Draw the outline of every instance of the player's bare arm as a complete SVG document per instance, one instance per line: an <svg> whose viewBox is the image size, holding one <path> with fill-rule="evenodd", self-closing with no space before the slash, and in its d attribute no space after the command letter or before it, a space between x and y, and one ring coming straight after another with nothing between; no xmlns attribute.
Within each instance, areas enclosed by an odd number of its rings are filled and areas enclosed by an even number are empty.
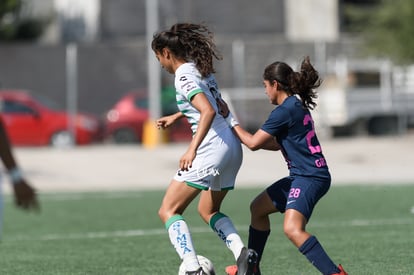
<svg viewBox="0 0 414 275"><path fill-rule="evenodd" d="M169 127L185 115L180 112L177 112L177 113L159 118L156 122L157 128L160 129L165 129Z"/></svg>
<svg viewBox="0 0 414 275"><path fill-rule="evenodd" d="M273 138L267 141L269 142L267 142L263 145L261 149L273 151L277 151L281 149L281 147L279 143L277 141L275 137L271 137Z"/></svg>
<svg viewBox="0 0 414 275"><path fill-rule="evenodd" d="M12 153L11 145L8 138L3 122L0 118L0 157L4 165L7 169L9 173L11 180L13 188L14 194L14 200L17 207L27 210L32 209L38 210L39 206L36 193L33 187L29 185L22 174Z"/></svg>
<svg viewBox="0 0 414 275"><path fill-rule="evenodd" d="M233 129L236 134L242 142L243 144L247 146L250 150L255 151L259 149L263 149L276 151L280 149L280 146L276 141L273 136L272 136L266 132L260 129L253 135L238 125L236 125Z"/></svg>

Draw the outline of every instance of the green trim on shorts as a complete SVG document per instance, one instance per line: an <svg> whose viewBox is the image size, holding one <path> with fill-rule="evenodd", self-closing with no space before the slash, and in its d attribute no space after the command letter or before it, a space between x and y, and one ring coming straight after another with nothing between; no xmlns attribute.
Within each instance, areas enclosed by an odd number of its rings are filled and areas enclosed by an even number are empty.
<svg viewBox="0 0 414 275"><path fill-rule="evenodd" d="M168 230L171 225L175 222L179 220L184 220L183 216L179 215L180 214L175 214L177 215L174 215L167 220L165 224L166 229Z"/></svg>
<svg viewBox="0 0 414 275"><path fill-rule="evenodd" d="M197 189L204 190L209 190L209 187L208 187L201 185L191 182L187 181L184 181L187 185L193 187ZM232 186L230 187L222 188L221 191L228 190L233 190L234 188L234 186Z"/></svg>
<svg viewBox="0 0 414 275"><path fill-rule="evenodd" d="M227 217L226 215L220 212L218 212L214 214L210 219L209 224L211 228L212 228L214 232L215 230L215 224L218 220L222 218Z"/></svg>
<svg viewBox="0 0 414 275"><path fill-rule="evenodd" d="M185 183L189 186L202 190L208 190L209 188L205 186L194 183L193 182L185 181Z"/></svg>

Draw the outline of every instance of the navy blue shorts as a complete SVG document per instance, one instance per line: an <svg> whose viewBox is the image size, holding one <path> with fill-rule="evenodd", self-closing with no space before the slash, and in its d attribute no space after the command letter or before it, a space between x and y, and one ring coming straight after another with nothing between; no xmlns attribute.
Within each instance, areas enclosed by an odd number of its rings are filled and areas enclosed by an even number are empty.
<svg viewBox="0 0 414 275"><path fill-rule="evenodd" d="M283 214L288 209L295 209L301 213L309 220L316 204L322 196L326 194L330 187L330 179L315 178L296 176L290 176L281 179L269 186L266 190L276 208Z"/></svg>

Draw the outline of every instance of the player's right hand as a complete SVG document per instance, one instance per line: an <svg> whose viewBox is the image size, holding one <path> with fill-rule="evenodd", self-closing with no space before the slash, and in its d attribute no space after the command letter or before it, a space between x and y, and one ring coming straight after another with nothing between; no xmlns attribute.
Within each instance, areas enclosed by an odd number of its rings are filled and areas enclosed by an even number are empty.
<svg viewBox="0 0 414 275"><path fill-rule="evenodd" d="M19 181L14 183L13 184L14 196L15 204L16 206L25 210L40 210L40 209L35 190L23 179Z"/></svg>
<svg viewBox="0 0 414 275"><path fill-rule="evenodd" d="M227 104L224 100L220 98L221 99L216 99L216 103L218 107L218 113L224 117L225 118L229 115L230 111Z"/></svg>
<svg viewBox="0 0 414 275"><path fill-rule="evenodd" d="M175 121L175 116L173 115L168 115L170 116L165 116L160 118L157 120L156 121L156 125L158 129L165 129L172 125Z"/></svg>

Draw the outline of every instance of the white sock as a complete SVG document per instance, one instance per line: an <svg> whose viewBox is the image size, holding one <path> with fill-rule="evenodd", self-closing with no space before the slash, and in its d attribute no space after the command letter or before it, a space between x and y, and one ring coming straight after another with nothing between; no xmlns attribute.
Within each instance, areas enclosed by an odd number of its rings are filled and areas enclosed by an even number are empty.
<svg viewBox="0 0 414 275"><path fill-rule="evenodd" d="M221 213L216 213L212 218L209 223L215 223L210 225L220 238L224 241L226 245L232 252L236 260L239 256L244 245L241 239L230 218Z"/></svg>
<svg viewBox="0 0 414 275"><path fill-rule="evenodd" d="M196 270L200 267L194 247L192 241L190 232L188 227L186 223L181 216L176 216L172 217L167 223L171 220L175 220L170 224L169 223L168 232L170 240L178 254L183 261L187 268L187 271L192 271Z"/></svg>

